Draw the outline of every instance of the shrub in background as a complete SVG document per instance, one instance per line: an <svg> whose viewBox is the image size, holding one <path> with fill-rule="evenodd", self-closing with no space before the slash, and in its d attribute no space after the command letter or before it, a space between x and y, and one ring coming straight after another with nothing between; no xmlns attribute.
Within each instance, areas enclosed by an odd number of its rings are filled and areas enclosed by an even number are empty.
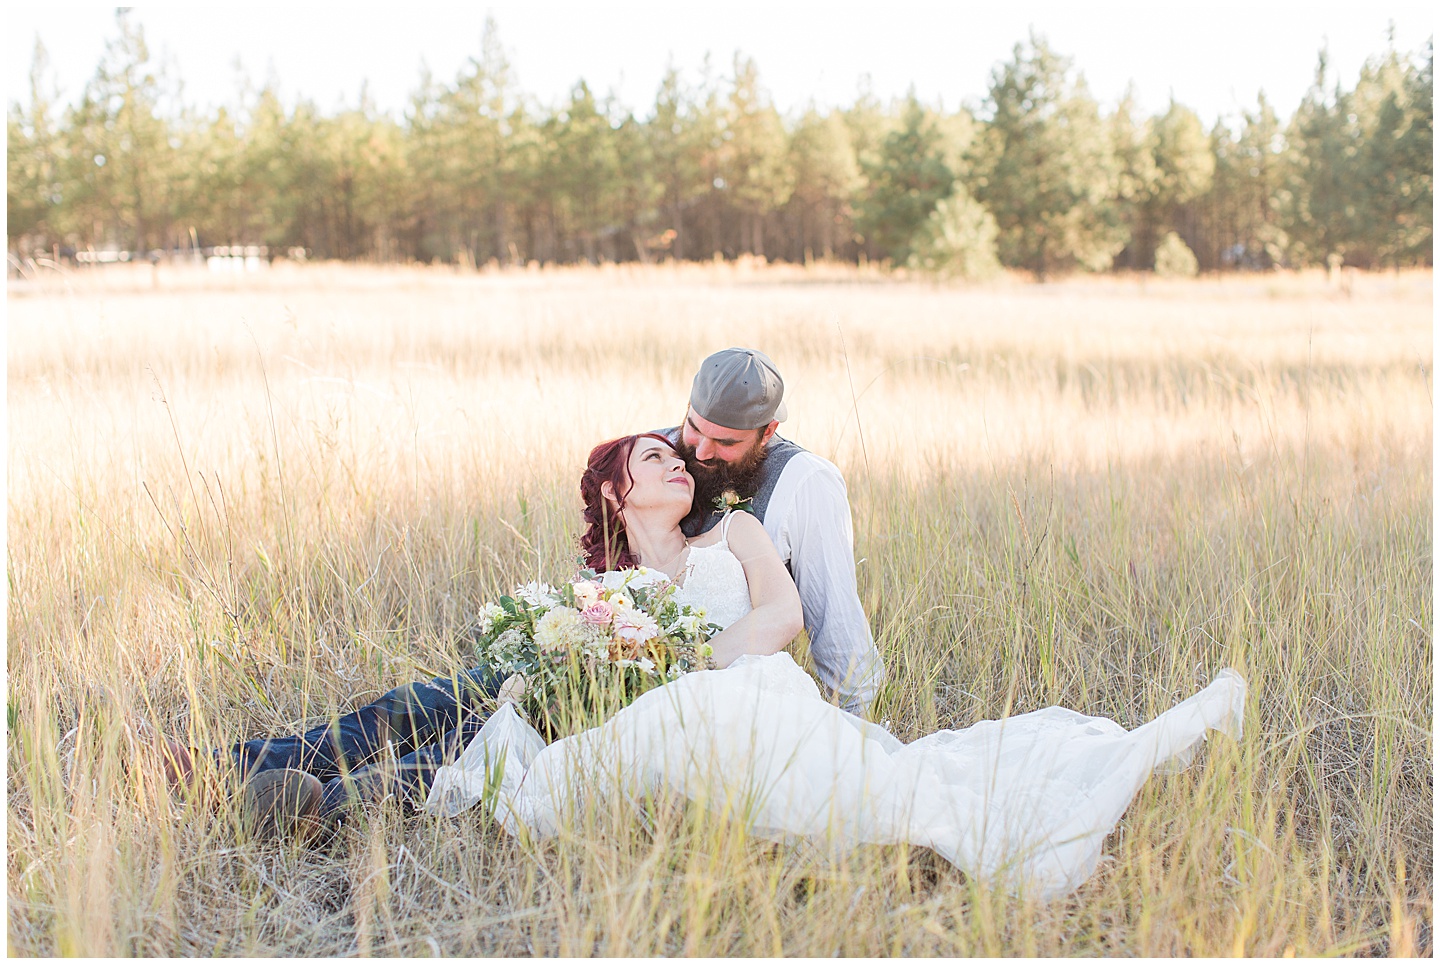
<svg viewBox="0 0 1440 965"><path fill-rule="evenodd" d="M1198 264L1195 254L1175 232L1169 232L1164 236L1156 250L1155 261L1155 273L1163 277L1194 277L1198 272Z"/></svg>
<svg viewBox="0 0 1440 965"><path fill-rule="evenodd" d="M996 253L997 224L993 216L961 186L957 184L952 194L940 202L918 231L912 243L912 253L907 263L912 269L941 278L957 278L969 281L978 281L993 277L1000 272L1001 266Z"/></svg>

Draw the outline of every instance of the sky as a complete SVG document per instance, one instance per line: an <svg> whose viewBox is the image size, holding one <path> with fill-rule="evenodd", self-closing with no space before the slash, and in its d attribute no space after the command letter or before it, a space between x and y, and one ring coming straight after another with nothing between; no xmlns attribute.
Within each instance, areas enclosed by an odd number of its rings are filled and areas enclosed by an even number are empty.
<svg viewBox="0 0 1440 965"><path fill-rule="evenodd" d="M1030 2L1003 9L993 2L735 0L721 4L612 0L608 2L375 3L149 3L133 8L151 49L184 82L184 101L203 110L235 102L242 82L257 87L273 75L287 101L303 94L325 110L356 104L363 83L378 108L400 115L426 64L437 81L451 82L470 56L478 56L486 15L493 16L521 89L543 104L559 103L579 78L645 117L668 63L695 81L708 52L713 72L725 77L737 50L753 58L777 108L793 116L812 102L821 108L853 104L863 78L883 102L913 90L923 100L949 109L982 101L992 70L1034 29L1059 53L1071 57L1101 105L1113 105L1132 82L1142 110L1159 113L1173 98L1197 111L1206 122L1253 107L1261 89L1283 118L1292 112L1313 78L1318 51L1326 44L1336 75L1351 87L1365 59L1384 50L1391 23L1399 51L1418 51L1433 34L1433 4L1398 0L1383 3L1311 2ZM73 101L95 71L114 26L114 7L96 4L6 4L6 102L28 102L28 80L36 36L45 44L62 101Z"/></svg>

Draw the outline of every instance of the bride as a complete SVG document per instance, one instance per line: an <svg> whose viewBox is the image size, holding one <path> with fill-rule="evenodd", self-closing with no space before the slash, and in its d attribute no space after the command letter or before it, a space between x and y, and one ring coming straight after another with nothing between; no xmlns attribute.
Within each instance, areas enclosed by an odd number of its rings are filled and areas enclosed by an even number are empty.
<svg viewBox="0 0 1440 965"><path fill-rule="evenodd" d="M754 834L780 839L804 837L837 847L906 842L931 848L969 873L1048 897L1071 891L1093 873L1105 841L1141 785L1158 767L1186 761L1211 728L1239 737L1246 685L1234 671L1222 670L1208 687L1145 725L1128 732L1114 722L1057 707L901 743L886 731L825 701L814 681L782 649L802 628L799 596L760 523L746 513L732 513L703 537L687 541L678 526L690 509L694 482L663 435L624 437L596 448L581 484L588 529L582 541L588 563L598 571L642 566L680 584L679 599L707 607L709 619L725 628L712 642L719 671L693 672L643 695L603 725L547 745L509 702L489 718L458 758L435 771L424 808L431 813L454 815L487 798L507 832L553 836L584 795L620 795L635 801L648 792L667 790L744 821Z"/></svg>

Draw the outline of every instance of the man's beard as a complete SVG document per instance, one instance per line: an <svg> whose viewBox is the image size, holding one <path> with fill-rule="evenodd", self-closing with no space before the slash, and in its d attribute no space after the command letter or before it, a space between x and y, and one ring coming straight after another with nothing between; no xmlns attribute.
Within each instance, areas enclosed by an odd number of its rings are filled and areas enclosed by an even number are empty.
<svg viewBox="0 0 1440 965"><path fill-rule="evenodd" d="M727 463L717 459L705 463L696 459L693 447L686 445L682 438L677 447L677 452L683 459L695 482L695 491L691 511L684 521L687 527L703 520L716 510L715 499L728 491L733 491L743 500L755 496L769 447L760 441L736 463Z"/></svg>

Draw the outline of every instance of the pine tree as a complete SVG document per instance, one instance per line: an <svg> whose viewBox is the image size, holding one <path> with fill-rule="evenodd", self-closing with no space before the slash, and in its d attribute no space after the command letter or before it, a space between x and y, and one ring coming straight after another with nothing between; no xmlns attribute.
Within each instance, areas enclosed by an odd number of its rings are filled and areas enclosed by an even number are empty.
<svg viewBox="0 0 1440 965"><path fill-rule="evenodd" d="M59 241L64 226L60 217L64 200L60 153L61 143L53 115L54 89L48 77L49 59L46 49L37 37L34 48L30 77L30 102L28 110L12 102L7 115L7 236L13 243L27 236L33 244L48 248Z"/></svg>
<svg viewBox="0 0 1440 965"><path fill-rule="evenodd" d="M1354 161L1359 208L1346 261L1368 267L1396 266L1408 259L1430 230L1417 210L1415 199L1427 197L1431 163L1415 156L1409 131L1418 126L1421 132L1419 139L1428 148L1429 112L1433 109L1428 94L1411 79L1420 72L1401 58L1392 45L1382 57L1367 61L1349 101L1358 144Z"/></svg>
<svg viewBox="0 0 1440 965"><path fill-rule="evenodd" d="M912 253L912 240L940 201L951 193L955 180L954 174L944 159L945 141L935 119L912 94L907 100L898 127L886 136L874 160L866 166L867 189L859 207L857 226L880 258L904 265Z"/></svg>
<svg viewBox="0 0 1440 965"><path fill-rule="evenodd" d="M446 122L442 103L443 89L426 65L422 65L420 83L411 94L405 113L405 146L408 166L413 173L415 182L412 188L412 208L406 220L407 246L412 256L426 262L451 259L455 251L449 243L448 210L452 204L446 165Z"/></svg>
<svg viewBox="0 0 1440 965"><path fill-rule="evenodd" d="M678 71L672 66L667 68L657 92L651 120L644 127L644 135L652 165L652 171L671 232L667 239L662 235L656 242L660 247L668 246L671 257L685 259L688 249L685 213L711 188L704 177L697 148L698 129L696 106Z"/></svg>
<svg viewBox="0 0 1440 965"><path fill-rule="evenodd" d="M837 110L822 115L812 106L799 120L790 141L790 164L794 174L794 197L800 208L799 243L808 258L817 248L824 259L833 258L840 232L838 227L850 220L850 198L863 182L843 117Z"/></svg>
<svg viewBox="0 0 1440 965"><path fill-rule="evenodd" d="M1397 189L1402 199L1395 212L1399 234L1394 249L1397 262L1433 264L1433 42L1427 42L1422 66L1410 72L1406 79L1406 99L1408 107L1408 123L1400 137L1394 156L1398 179Z"/></svg>
<svg viewBox="0 0 1440 965"><path fill-rule="evenodd" d="M1176 233L1195 237L1194 222L1186 208L1210 189L1215 169L1215 159L1208 136L1195 112L1172 101L1168 110L1149 125L1148 145L1153 161L1155 176L1143 207L1144 245L1137 250L1142 268L1154 263L1156 237ZM1185 251L1194 257L1187 245Z"/></svg>
<svg viewBox="0 0 1440 965"><path fill-rule="evenodd" d="M689 98L690 109L685 141L690 167L697 172L702 191L692 200L693 222L696 244L686 249L690 258L700 258L705 251L712 258L718 258L728 250L733 255L737 249L728 245L724 228L730 205L724 173L728 151L727 106L720 80L714 76L707 54L702 66L700 79Z"/></svg>
<svg viewBox="0 0 1440 965"><path fill-rule="evenodd" d="M1150 142L1149 122L1138 116L1133 88L1128 86L1126 92L1106 123L1116 170L1114 193L1114 207L1117 219L1124 227L1130 240L1117 258L1119 264L1127 268L1145 267L1145 256L1139 252L1148 251L1153 242L1146 238L1146 206L1154 194L1158 175Z"/></svg>
<svg viewBox="0 0 1440 965"><path fill-rule="evenodd" d="M1328 52L1320 51L1314 81L1290 123L1286 136L1290 151L1286 184L1281 194L1284 223L1290 242L1286 257L1294 263L1330 266L1344 256L1347 244L1356 234L1354 206L1356 183L1354 128L1348 123L1349 97L1337 81L1333 91L1328 90Z"/></svg>
<svg viewBox="0 0 1440 965"><path fill-rule="evenodd" d="M130 8L119 8L115 16L119 35L107 41L104 57L93 79L86 86L79 102L67 116L69 173L82 234L89 243L113 243L129 249L144 250L167 242L171 226L171 190L174 156L168 128L162 116L162 103L170 94L162 75L151 61L141 26L131 20Z"/></svg>
<svg viewBox="0 0 1440 965"><path fill-rule="evenodd" d="M613 238L618 245L622 234L628 236L628 243L610 252L610 257L620 260L627 257L631 251L645 264L652 260L649 242L656 230L660 217L658 206L663 196L664 188L656 174L656 165L644 125L628 111L612 129L611 138L618 161L616 185L612 197ZM612 100L612 110L619 110Z"/></svg>
<svg viewBox="0 0 1440 965"><path fill-rule="evenodd" d="M435 91L423 91L411 107L411 131L419 123L424 143L418 163L434 180L430 195L439 205L429 222L427 247L472 265L493 258L509 260L513 218L522 172L531 170L517 163L515 154L529 137L510 66L493 19L487 17L481 40L481 56L469 58L452 84Z"/></svg>
<svg viewBox="0 0 1440 965"><path fill-rule="evenodd" d="M572 88L568 103L546 123L553 141L553 170L558 204L564 212L567 234L577 235L583 257L591 263L598 262L602 232L620 220L617 201L621 193L620 162L616 141L607 112L610 105L602 106L582 80Z"/></svg>
<svg viewBox="0 0 1440 965"><path fill-rule="evenodd" d="M1002 263L1031 271L1039 278L1077 266L1096 271L1107 269L1127 238L1112 201L1116 178L1115 160L1097 108L1081 78L1070 80L1070 61L1055 54L1042 39L1032 33L1029 46L1015 45L1013 59L994 70L984 109L985 128L970 152L973 193L994 216L999 227L998 247Z"/></svg>
<svg viewBox="0 0 1440 965"><path fill-rule="evenodd" d="M1244 125L1235 151L1240 165L1241 233L1239 240L1254 267L1270 267L1282 261L1289 239L1281 225L1279 211L1279 196L1287 175L1287 150L1279 120L1262 91L1258 96L1256 111L1244 113Z"/></svg>
<svg viewBox="0 0 1440 965"><path fill-rule="evenodd" d="M741 245L756 255L764 256L764 220L788 200L794 185L793 174L787 161L788 139L783 123L760 83L758 69L753 60L737 54L725 122L725 149L722 153L721 177L733 202L740 210L746 230Z"/></svg>

